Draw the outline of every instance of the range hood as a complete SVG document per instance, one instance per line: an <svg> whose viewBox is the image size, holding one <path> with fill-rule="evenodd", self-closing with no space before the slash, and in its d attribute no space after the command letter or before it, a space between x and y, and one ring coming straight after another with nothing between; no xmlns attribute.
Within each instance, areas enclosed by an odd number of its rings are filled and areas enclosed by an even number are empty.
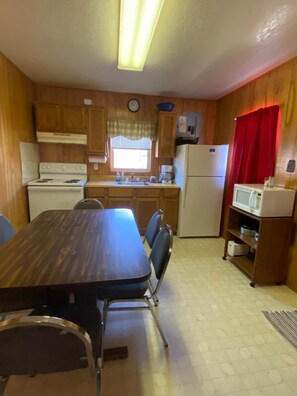
<svg viewBox="0 0 297 396"><path fill-rule="evenodd" d="M52 143L75 144L86 145L87 143L87 135L85 134L73 134L61 132L41 132L37 131L36 136L37 134L37 141L39 142Z"/></svg>

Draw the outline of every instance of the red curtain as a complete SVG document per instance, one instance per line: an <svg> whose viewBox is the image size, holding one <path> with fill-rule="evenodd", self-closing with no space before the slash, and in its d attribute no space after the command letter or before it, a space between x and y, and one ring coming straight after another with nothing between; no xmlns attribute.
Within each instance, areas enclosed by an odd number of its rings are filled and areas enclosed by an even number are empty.
<svg viewBox="0 0 297 396"><path fill-rule="evenodd" d="M232 202L234 183L258 183L263 184L265 177L274 175L276 155L277 133L279 105L269 107L260 109L254 112L238 117L236 123L233 153L229 183L228 200L229 206Z"/></svg>

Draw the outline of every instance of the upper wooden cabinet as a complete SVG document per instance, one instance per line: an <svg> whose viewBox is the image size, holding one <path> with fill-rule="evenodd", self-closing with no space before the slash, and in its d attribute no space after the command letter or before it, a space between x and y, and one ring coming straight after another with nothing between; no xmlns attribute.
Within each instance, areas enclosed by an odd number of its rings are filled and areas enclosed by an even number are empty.
<svg viewBox="0 0 297 396"><path fill-rule="evenodd" d="M169 112L159 112L159 116L156 147L156 157L161 158L173 158L175 155L175 147L176 125L176 114Z"/></svg>
<svg viewBox="0 0 297 396"><path fill-rule="evenodd" d="M106 155L106 113L104 108L96 107L86 107L87 115L87 124L88 146L88 153L98 155Z"/></svg>
<svg viewBox="0 0 297 396"><path fill-rule="evenodd" d="M61 124L60 107L59 105L51 104L37 104L36 107L36 130L38 131L49 132L59 132Z"/></svg>
<svg viewBox="0 0 297 396"><path fill-rule="evenodd" d="M62 132L82 134L86 134L86 121L85 110L84 106L57 105L55 104L36 104L36 130L42 132Z"/></svg>
<svg viewBox="0 0 297 396"><path fill-rule="evenodd" d="M63 132L75 133L82 134L86 133L85 107L81 106L76 106L62 105L61 108L62 117L61 117Z"/></svg>

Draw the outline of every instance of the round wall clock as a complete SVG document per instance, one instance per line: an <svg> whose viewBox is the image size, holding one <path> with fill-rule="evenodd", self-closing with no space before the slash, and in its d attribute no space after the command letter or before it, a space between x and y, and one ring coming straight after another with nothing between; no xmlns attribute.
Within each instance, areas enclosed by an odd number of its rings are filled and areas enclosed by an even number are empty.
<svg viewBox="0 0 297 396"><path fill-rule="evenodd" d="M133 112L137 112L140 108L140 104L138 100L136 99L130 99L128 102L127 106L129 110L129 111Z"/></svg>

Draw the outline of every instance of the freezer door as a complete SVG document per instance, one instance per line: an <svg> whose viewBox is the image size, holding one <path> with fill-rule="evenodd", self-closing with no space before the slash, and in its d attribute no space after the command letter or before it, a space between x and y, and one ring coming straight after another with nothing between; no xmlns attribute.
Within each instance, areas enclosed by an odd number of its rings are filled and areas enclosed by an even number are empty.
<svg viewBox="0 0 297 396"><path fill-rule="evenodd" d="M179 237L196 237L219 236L221 217L223 194L225 179L224 177L188 177L185 184L185 188L181 190L180 201L178 227L177 233Z"/></svg>
<svg viewBox="0 0 297 396"><path fill-rule="evenodd" d="M225 176L226 172L227 159L228 155L228 145L189 145L188 149L187 168L187 176Z"/></svg>

